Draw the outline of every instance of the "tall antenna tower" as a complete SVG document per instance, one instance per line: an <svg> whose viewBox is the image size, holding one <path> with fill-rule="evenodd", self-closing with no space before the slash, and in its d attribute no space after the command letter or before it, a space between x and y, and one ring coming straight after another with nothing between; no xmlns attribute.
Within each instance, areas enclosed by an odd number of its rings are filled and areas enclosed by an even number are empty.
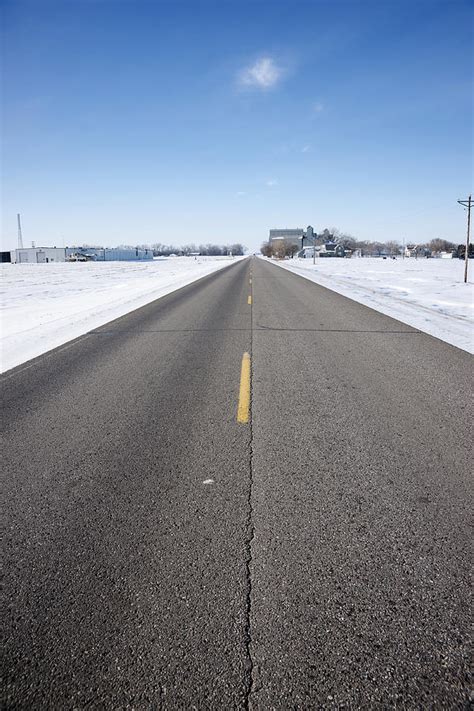
<svg viewBox="0 0 474 711"><path fill-rule="evenodd" d="M20 214L17 214L18 230L18 249L23 249L23 243L21 225Z"/></svg>

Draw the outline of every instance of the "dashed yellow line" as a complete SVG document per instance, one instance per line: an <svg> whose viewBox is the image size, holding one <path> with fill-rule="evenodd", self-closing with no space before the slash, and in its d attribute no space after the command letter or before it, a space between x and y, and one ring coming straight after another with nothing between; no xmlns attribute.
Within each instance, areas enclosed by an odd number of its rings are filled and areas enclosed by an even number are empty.
<svg viewBox="0 0 474 711"><path fill-rule="evenodd" d="M248 305L251 305L252 303L252 297L250 294L248 297Z"/></svg>
<svg viewBox="0 0 474 711"><path fill-rule="evenodd" d="M250 406L250 366L251 366L249 353L245 352L242 358L241 373L238 408L237 417L237 421L244 424L249 422Z"/></svg>

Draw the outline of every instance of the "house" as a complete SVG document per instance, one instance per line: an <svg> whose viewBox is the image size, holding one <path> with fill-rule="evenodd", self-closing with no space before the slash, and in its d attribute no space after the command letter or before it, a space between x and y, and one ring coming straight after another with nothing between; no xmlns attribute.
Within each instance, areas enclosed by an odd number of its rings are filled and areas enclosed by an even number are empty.
<svg viewBox="0 0 474 711"><path fill-rule="evenodd" d="M320 247L319 254L320 257L345 257L345 250L343 246L331 241L332 242L327 242Z"/></svg>
<svg viewBox="0 0 474 711"><path fill-rule="evenodd" d="M405 247L404 256L407 257L414 257L416 258L421 257L428 258L432 256L431 250L426 247L418 245L408 245Z"/></svg>
<svg viewBox="0 0 474 711"><path fill-rule="evenodd" d="M296 255L300 258L313 258L313 252L316 258L341 257L346 257L346 251L343 246L332 242L327 242L327 243L313 247L305 247Z"/></svg>

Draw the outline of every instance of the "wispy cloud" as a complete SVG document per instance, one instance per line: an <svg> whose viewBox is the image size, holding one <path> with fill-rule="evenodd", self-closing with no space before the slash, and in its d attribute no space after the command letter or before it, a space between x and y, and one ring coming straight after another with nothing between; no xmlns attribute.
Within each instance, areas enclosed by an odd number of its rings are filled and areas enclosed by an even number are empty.
<svg viewBox="0 0 474 711"><path fill-rule="evenodd" d="M283 75L283 70L275 62L273 58L269 57L262 57L252 65L245 68L239 73L239 83L244 86L262 89L268 89L273 87L279 82Z"/></svg>
<svg viewBox="0 0 474 711"><path fill-rule="evenodd" d="M325 107L323 103L319 101L313 103L312 107L312 111L313 115L315 115L319 114L324 111Z"/></svg>
<svg viewBox="0 0 474 711"><path fill-rule="evenodd" d="M266 181L266 186L269 187L273 187L277 185L278 183L279 182L275 179L270 179Z"/></svg>
<svg viewBox="0 0 474 711"><path fill-rule="evenodd" d="M246 195L246 192L244 191L238 191L236 194L237 197L241 197Z"/></svg>
<svg viewBox="0 0 474 711"><path fill-rule="evenodd" d="M302 153L306 153L310 151L311 149L311 145L309 144L307 144L303 146L301 150Z"/></svg>

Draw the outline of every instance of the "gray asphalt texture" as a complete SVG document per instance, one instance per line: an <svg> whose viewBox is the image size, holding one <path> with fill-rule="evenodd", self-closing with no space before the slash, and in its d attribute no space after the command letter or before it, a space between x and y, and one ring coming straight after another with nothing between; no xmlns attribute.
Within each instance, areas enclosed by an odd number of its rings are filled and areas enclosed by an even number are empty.
<svg viewBox="0 0 474 711"><path fill-rule="evenodd" d="M469 701L470 511L472 495L472 356L462 351L255 257L238 262L5 374L2 379L3 483L6 519L3 669L3 707L23 709L266 709L467 708ZM252 358L251 423L236 422L242 354L247 350Z"/></svg>

